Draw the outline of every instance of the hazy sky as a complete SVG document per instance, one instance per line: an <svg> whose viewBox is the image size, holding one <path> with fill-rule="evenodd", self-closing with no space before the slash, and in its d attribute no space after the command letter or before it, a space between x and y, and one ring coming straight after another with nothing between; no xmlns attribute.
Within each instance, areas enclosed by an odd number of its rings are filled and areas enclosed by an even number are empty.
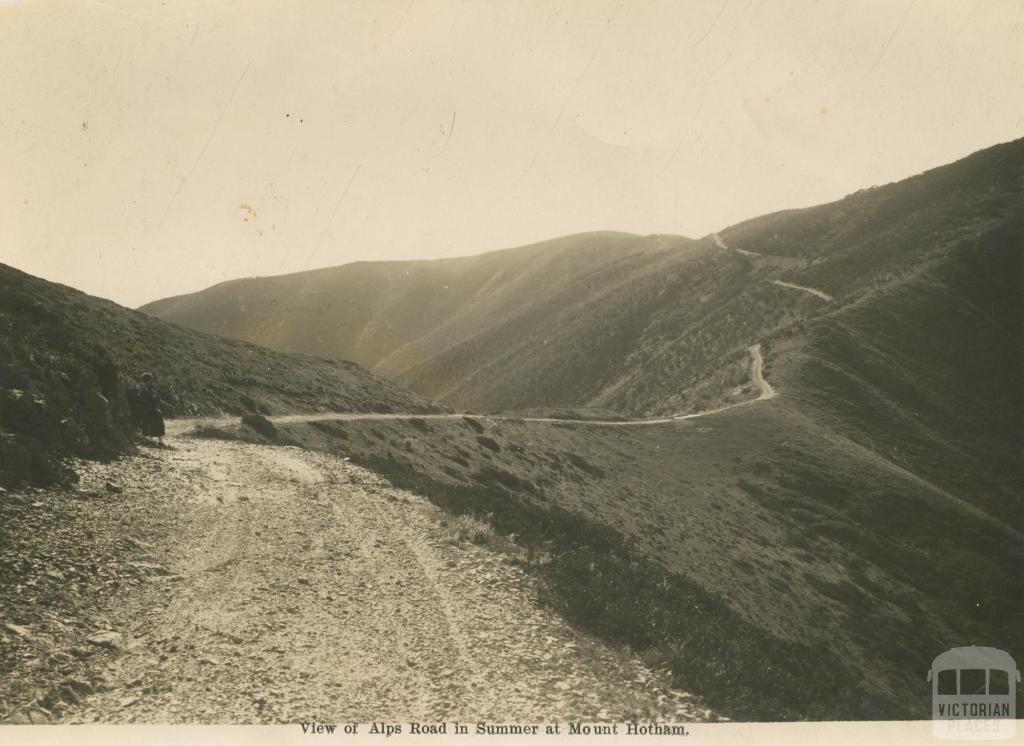
<svg viewBox="0 0 1024 746"><path fill-rule="evenodd" d="M1024 0L672 0L667 2L568 0L466 2L442 0L266 2L262 0L59 0L0 0L0 262L131 305L242 276L275 274L368 259L436 257L475 253L596 228L698 236L767 211L828 201L865 186L892 181L1024 134Z"/></svg>

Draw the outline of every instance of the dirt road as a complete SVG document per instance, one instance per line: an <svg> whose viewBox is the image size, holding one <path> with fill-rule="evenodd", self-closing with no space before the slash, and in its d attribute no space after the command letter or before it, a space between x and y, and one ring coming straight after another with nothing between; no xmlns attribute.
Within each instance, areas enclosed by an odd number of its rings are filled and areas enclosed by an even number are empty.
<svg viewBox="0 0 1024 746"><path fill-rule="evenodd" d="M106 465L94 464L82 475L85 489L113 480L133 486L132 509L161 523L145 543L148 578L109 613L124 650L104 674L112 688L87 698L70 714L69 722L247 723L316 721L537 721L654 719L665 722L713 718L692 696L670 690L663 675L655 674L625 652L612 650L570 628L562 619L536 606L534 583L504 554L477 545L457 543L442 524L446 516L419 496L395 489L376 475L337 457L290 448L171 436L168 447ZM144 458L147 478L132 478Z"/></svg>
<svg viewBox="0 0 1024 746"><path fill-rule="evenodd" d="M772 284L782 287L801 291L815 296L827 302L834 301L834 297L818 289L812 288L791 283L780 280L771 280Z"/></svg>
<svg viewBox="0 0 1024 746"><path fill-rule="evenodd" d="M717 247L728 251L730 248L722 239L718 233L712 233L712 239ZM760 253L742 249L734 249L740 254L752 257L764 257Z"/></svg>
<svg viewBox="0 0 1024 746"><path fill-rule="evenodd" d="M285 423L320 421L408 420L450 420L468 418L481 418L491 420L510 420L526 422L585 425L599 427L631 427L663 424L704 417L777 397L777 392L763 376L764 361L760 343L750 346L750 380L760 393L756 398L732 403L721 407L694 413L651 418L607 420L525 416L492 414L487 416L470 413L423 414L397 413L360 413L356 412L282 415L268 417L272 422ZM167 421L168 433L182 434L193 431L197 426L221 427L237 423L237 418L203 418Z"/></svg>

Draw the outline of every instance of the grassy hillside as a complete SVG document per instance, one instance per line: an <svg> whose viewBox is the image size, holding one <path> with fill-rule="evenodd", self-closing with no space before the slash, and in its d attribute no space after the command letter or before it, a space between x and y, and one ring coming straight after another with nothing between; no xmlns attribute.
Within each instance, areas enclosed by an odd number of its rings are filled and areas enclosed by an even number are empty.
<svg viewBox="0 0 1024 746"><path fill-rule="evenodd" d="M308 356L282 354L248 344L190 331L0 264L0 486L27 480L49 484L69 477L60 460L67 455L105 458L132 446L133 433L125 383L147 371L156 375L166 416L263 411L433 411L436 407L351 363L332 362Z"/></svg>
<svg viewBox="0 0 1024 746"><path fill-rule="evenodd" d="M921 264L911 278L866 294L862 299L776 339L773 350L778 362L773 372L778 386L799 410L836 433L841 433L885 461L909 471L946 492L981 509L1020 530L1024 530L1024 322L1024 219L1017 217L961 242L945 257Z"/></svg>
<svg viewBox="0 0 1024 746"><path fill-rule="evenodd" d="M607 264L619 266L623 261L681 241L654 237L647 239L621 233L590 233L472 257L420 262L364 262L282 276L239 280L223 283L202 292L160 300L142 307L144 312L202 330L259 343L277 349L352 360L370 368L380 367L395 373L506 318L510 310L530 304L534 298L556 292L566 283Z"/></svg>
<svg viewBox="0 0 1024 746"><path fill-rule="evenodd" d="M470 258L423 262L362 263L294 275L234 281L198 293L149 304L144 311L197 328L283 349L356 360L406 387L459 408L488 411L567 407L606 409L628 414L662 414L697 410L743 396L745 348L845 306L871 303L881 290L914 281L924 267L945 260L1020 211L1024 141L1014 141L892 185L865 190L828 205L765 216L722 231L720 240L588 233ZM791 285L815 288L833 299L830 303Z"/></svg>
<svg viewBox="0 0 1024 746"><path fill-rule="evenodd" d="M724 384L742 384L749 330L737 325L727 334L709 332L707 349L688 345L682 361L654 370L653 380L631 381L640 358L712 318L732 320L721 304L748 281L749 263L733 252L721 252L711 241L695 242L679 237L603 233L578 235L534 245L465 258L424 262L361 263L293 275L228 282L195 294L162 300L142 307L145 312L198 329L288 350L352 359L424 395L460 407L486 411L560 407L618 409L629 413L695 410L720 397ZM660 319L669 318L680 329L668 329ZM678 309L685 309L685 320L673 318Z"/></svg>
<svg viewBox="0 0 1024 746"><path fill-rule="evenodd" d="M1007 590L1020 585L1024 543L1020 530L954 497L803 414L781 398L690 421L644 427L612 428L488 419L321 422L278 426L282 436L297 444L343 454L456 512L474 514L529 548L529 567L546 581L547 601L578 625L639 650L654 664L671 666L679 686L698 693L723 714L740 719L926 718L931 697L922 677L934 655L955 644L991 644L1013 651L1024 647L1024 600Z"/></svg>

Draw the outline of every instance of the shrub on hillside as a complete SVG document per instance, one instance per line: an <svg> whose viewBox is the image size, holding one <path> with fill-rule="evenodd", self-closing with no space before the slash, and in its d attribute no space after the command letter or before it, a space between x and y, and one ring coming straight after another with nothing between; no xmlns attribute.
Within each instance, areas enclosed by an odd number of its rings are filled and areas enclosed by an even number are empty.
<svg viewBox="0 0 1024 746"><path fill-rule="evenodd" d="M458 546L468 542L477 545L487 545L495 539L495 533L490 524L468 515L461 515L448 521L442 522L445 540L454 545Z"/></svg>
<svg viewBox="0 0 1024 746"><path fill-rule="evenodd" d="M256 414L246 414L241 419L242 424L246 425L263 437L273 440L278 439L278 433L277 429L272 422L262 415Z"/></svg>

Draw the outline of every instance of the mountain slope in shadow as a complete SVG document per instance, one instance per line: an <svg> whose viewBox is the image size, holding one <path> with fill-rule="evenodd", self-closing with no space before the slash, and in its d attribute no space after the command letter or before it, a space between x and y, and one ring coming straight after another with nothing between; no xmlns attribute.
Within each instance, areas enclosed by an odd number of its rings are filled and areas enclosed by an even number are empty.
<svg viewBox="0 0 1024 746"><path fill-rule="evenodd" d="M20 482L51 483L72 477L61 461L68 456L107 458L132 447L134 429L127 397L127 383L150 371L156 378L165 415L177 417L215 413L345 411L437 411L437 406L367 372L353 363L329 361L303 355L290 355L186 329L0 264L0 486Z"/></svg>

